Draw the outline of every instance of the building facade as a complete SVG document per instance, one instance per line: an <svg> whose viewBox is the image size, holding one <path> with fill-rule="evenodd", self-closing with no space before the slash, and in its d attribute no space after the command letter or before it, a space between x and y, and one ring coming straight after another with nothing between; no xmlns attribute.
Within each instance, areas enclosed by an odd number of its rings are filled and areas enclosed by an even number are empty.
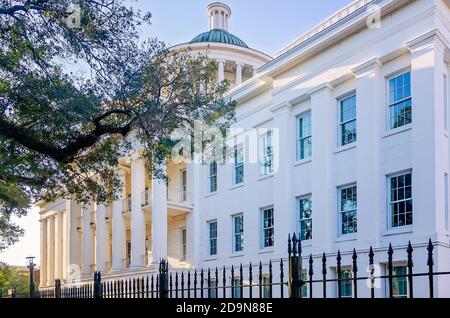
<svg viewBox="0 0 450 318"><path fill-rule="evenodd" d="M386 253L390 242L394 249L394 271L405 273L406 259L405 247L410 240L414 249L414 270L426 272L426 244L430 237L435 247L434 271L447 271L450 265L449 200L450 142L449 138L448 83L450 55L450 2L441 0L358 0L339 11L285 47L272 59L246 47L234 36L214 36L215 31L226 34L231 11L227 6L216 3L207 7L211 31L180 47L217 48L218 79L235 75L235 85L227 95L237 102L235 129L230 137L233 158L225 163L167 163L168 186L145 175L144 165L138 155L134 158L124 158L121 164L124 183L123 199L108 207L94 205L82 207L73 202L63 200L41 204L41 288L52 285L54 278L70 279L71 271L80 271L85 279L90 279L94 270L102 271L106 277L137 275L155 270L155 260L166 257L173 268L209 268L284 258L287 254L287 237L289 233L300 233L304 252L316 259L314 271L320 273L322 252L332 258L341 250L343 271L351 268L353 248L361 255L360 270L364 272L370 245L376 250L375 264L382 275L386 270ZM450 277L441 276L435 282L435 295L450 297ZM386 285L375 289L378 296L386 295ZM415 296L428 296L425 288L416 292ZM250 160L256 146L259 160ZM406 296L407 288L399 288L399 296ZM337 269L331 263L328 269L331 276ZM330 287L329 296L337 293ZM351 287L344 296L351 296Z"/></svg>

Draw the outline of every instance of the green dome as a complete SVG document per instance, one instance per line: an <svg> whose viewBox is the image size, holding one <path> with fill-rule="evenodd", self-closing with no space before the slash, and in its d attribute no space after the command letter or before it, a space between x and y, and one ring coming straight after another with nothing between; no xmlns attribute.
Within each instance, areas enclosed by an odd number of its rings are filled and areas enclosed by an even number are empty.
<svg viewBox="0 0 450 318"><path fill-rule="evenodd" d="M203 33L195 37L190 43L209 42L213 42L230 44L248 48L244 41L243 41L238 37L224 30L220 29L213 29L213 30L206 32Z"/></svg>

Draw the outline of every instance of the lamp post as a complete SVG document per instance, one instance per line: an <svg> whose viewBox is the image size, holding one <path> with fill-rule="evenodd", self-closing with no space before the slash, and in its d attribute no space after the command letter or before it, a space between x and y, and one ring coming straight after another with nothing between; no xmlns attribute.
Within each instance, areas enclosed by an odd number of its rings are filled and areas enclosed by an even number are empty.
<svg viewBox="0 0 450 318"><path fill-rule="evenodd" d="M30 293L30 298L34 298L35 291L34 276L34 268L35 264L34 263L34 259L35 257L30 256L26 258L28 262L28 266L26 267L29 269L30 275L29 285Z"/></svg>

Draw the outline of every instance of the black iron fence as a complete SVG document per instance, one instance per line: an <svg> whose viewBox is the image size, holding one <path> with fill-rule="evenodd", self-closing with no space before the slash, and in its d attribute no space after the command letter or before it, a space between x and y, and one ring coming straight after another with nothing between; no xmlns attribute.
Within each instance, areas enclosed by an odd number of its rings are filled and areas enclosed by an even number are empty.
<svg viewBox="0 0 450 318"><path fill-rule="evenodd" d="M394 248L390 245L385 256L386 273L377 275L375 268L375 252L371 246L367 253L368 275L361 275L358 264L364 254L355 250L344 255L351 256L351 265L344 267L342 261L344 252L338 251L335 257L327 257L324 252L320 257L302 254L302 243L295 234L288 241L288 258L253 264L241 264L237 266L187 270L170 270L167 260L161 260L158 273L146 276L124 279L102 281L101 272L96 272L92 283L61 287L61 280L55 280L55 288L40 292L40 297L59 298L289 298L304 298L351 297L355 298L396 297L415 297L415 281L420 279L420 291L427 289L426 297L434 298L434 278L446 276L450 278L450 272L434 272L433 245L431 239L426 246L426 271L414 272L413 255L413 247L410 242L403 250L402 271L398 271L398 259L394 262ZM385 282L386 293L375 294L380 282ZM397 248L395 253L402 251ZM381 262L378 256L377 263Z"/></svg>

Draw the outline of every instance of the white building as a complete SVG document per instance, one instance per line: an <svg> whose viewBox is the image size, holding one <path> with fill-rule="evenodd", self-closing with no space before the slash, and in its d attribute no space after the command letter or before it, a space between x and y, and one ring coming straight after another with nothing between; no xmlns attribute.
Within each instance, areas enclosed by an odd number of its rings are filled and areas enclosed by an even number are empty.
<svg viewBox="0 0 450 318"><path fill-rule="evenodd" d="M335 274L335 257L338 250L342 252L342 269L349 269L352 263L351 253L355 248L359 256L359 270L365 275L369 247L374 246L376 268L385 273L389 242L394 246L394 272L404 273L406 261L405 245L411 240L414 250L414 272L427 272L426 243L430 237L434 245L434 271L448 271L450 266L449 209L449 186L450 154L448 98L448 74L450 58L450 2L442 0L358 0L339 11L282 49L274 59L244 46L234 37L225 37L225 43L203 41L215 32L226 33L231 12L227 6L217 3L209 6L210 26L209 36L200 35L198 42L183 44L175 49L192 47L201 51L210 44L211 57L218 60L219 79L234 77L237 86L228 95L238 102L236 128L244 128L236 139L235 158L232 163L203 165L193 163L178 165L168 162L169 187L145 175L143 162L140 158L125 158L122 163L124 181L123 202L115 202L112 207L96 206L84 207L62 200L41 205L41 288L52 286L54 278L68 279L70 264L78 265L87 280L95 269L104 272L104 277L121 277L154 271L154 261L165 256L173 268L191 267L204 268L286 258L288 233L299 232L303 240L303 254L314 256L314 273L321 273L322 252L327 253L329 277ZM435 296L450 296L450 276L435 278ZM262 163L250 163L252 136L257 131L258 151L267 155ZM419 278L415 284L415 296L427 296L427 280ZM383 282L376 290L377 297L386 295L386 287ZM335 295L337 290L330 285L328 295ZM405 295L407 288L398 288L399 295ZM359 296L368 296L368 290L362 289ZM350 287L344 296L352 296Z"/></svg>

